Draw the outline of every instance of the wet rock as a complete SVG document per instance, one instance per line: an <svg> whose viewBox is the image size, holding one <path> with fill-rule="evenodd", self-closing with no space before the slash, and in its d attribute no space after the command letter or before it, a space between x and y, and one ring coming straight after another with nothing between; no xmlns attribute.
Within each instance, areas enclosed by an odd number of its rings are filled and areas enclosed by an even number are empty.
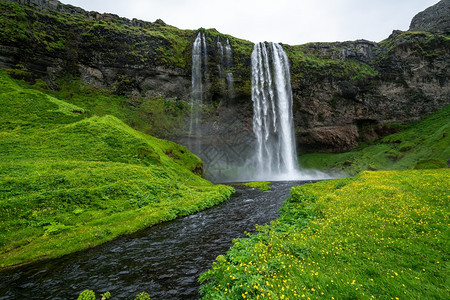
<svg viewBox="0 0 450 300"><path fill-rule="evenodd" d="M300 150L306 149L309 152L341 152L348 151L357 146L359 136L357 127L353 125L349 125L345 126L323 127L313 128L298 134L298 142Z"/></svg>

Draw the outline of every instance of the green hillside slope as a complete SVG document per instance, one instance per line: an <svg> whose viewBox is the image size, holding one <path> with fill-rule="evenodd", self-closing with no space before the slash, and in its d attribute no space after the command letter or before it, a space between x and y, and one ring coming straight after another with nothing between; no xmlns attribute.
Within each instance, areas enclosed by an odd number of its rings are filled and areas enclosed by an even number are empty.
<svg viewBox="0 0 450 300"><path fill-rule="evenodd" d="M446 106L441 110L429 116L423 120L406 126L399 132L388 136L369 145L363 145L353 151L337 154L322 153L308 154L299 157L299 162L302 168L314 168L325 171L343 171L349 175L353 175L364 170L395 170L421 168L441 168L447 166L446 159L450 158L450 106Z"/></svg>
<svg viewBox="0 0 450 300"><path fill-rule="evenodd" d="M99 244L120 235L200 210L227 199L233 191L231 187L214 185L198 176L203 172L201 160L184 147L168 141L157 139L134 130L113 116L93 116L84 109L47 95L11 79L5 72L0 71L0 189L0 267L22 263L46 257L54 257Z"/></svg>

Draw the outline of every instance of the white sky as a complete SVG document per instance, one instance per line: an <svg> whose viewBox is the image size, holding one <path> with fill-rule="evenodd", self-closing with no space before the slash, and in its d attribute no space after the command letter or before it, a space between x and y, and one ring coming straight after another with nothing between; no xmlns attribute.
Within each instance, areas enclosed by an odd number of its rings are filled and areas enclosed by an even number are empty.
<svg viewBox="0 0 450 300"><path fill-rule="evenodd" d="M328 42L364 39L378 42L388 37L394 29L407 30L414 15L432 5L436 4L440 0L224 0L220 1L214 0L64 0L60 2L77 6L89 11L113 13L122 17L139 19L152 22L158 19L181 29L216 28L219 32L255 42L265 41L280 42L293 45L311 42Z"/></svg>

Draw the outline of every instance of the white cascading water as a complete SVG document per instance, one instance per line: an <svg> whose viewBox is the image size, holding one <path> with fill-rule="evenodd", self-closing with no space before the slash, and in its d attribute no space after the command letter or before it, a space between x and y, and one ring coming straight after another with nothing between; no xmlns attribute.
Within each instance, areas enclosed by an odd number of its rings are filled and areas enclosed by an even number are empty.
<svg viewBox="0 0 450 300"><path fill-rule="evenodd" d="M217 53L219 57L218 63L217 65L220 78L225 78L228 89L228 98L234 98L234 79L233 74L230 70L232 63L232 51L231 46L228 39L226 39L225 48L222 44L220 37L217 37Z"/></svg>
<svg viewBox="0 0 450 300"><path fill-rule="evenodd" d="M228 68L231 66L232 55L232 51L231 46L229 42L229 41L228 37L225 44L225 67Z"/></svg>
<svg viewBox="0 0 450 300"><path fill-rule="evenodd" d="M202 47L204 63L204 72L205 76L207 75L208 71L208 58L207 51L206 38L204 33L200 33L202 34Z"/></svg>
<svg viewBox="0 0 450 300"><path fill-rule="evenodd" d="M221 40L220 41L220 37L217 37L217 43L216 41L218 55L219 57L219 62L217 65L220 79L221 78L223 78L223 69L222 65L224 60L224 52Z"/></svg>
<svg viewBox="0 0 450 300"><path fill-rule="evenodd" d="M256 177L287 179L294 179L299 173L297 163L297 156L296 152L292 110L292 93L290 81L290 75L288 59L283 49L279 44L273 43L259 43L254 46L251 58L252 66L252 99L254 107L253 126L253 130L257 139L256 160Z"/></svg>
<svg viewBox="0 0 450 300"><path fill-rule="evenodd" d="M206 45L204 33L199 32L193 44L192 53L192 76L191 107L190 121L189 140L189 149L195 153L200 153L200 141L199 137L201 134L200 122L201 120L201 110L203 93L202 76L202 57L205 64L207 63L206 52Z"/></svg>
<svg viewBox="0 0 450 300"><path fill-rule="evenodd" d="M228 71L226 74L226 80L228 88L228 93L230 98L234 98L234 81L233 74L229 69L231 68L232 60L232 51L231 46L229 42L229 39L226 40L224 58L224 63L225 67Z"/></svg>

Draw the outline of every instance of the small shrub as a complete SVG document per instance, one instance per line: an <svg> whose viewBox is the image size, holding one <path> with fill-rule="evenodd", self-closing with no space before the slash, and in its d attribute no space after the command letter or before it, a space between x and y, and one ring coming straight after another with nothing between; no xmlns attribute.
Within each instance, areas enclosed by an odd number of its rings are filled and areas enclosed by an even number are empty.
<svg viewBox="0 0 450 300"><path fill-rule="evenodd" d="M142 293L138 294L134 300L149 300L151 299L148 293L144 292L140 292Z"/></svg>
<svg viewBox="0 0 450 300"><path fill-rule="evenodd" d="M319 196L307 188L305 187L301 187L303 188L295 188L291 189L291 201L294 202L308 202L315 203Z"/></svg>
<svg viewBox="0 0 450 300"><path fill-rule="evenodd" d="M368 166L368 170L374 171L377 170L377 166L373 163L369 163Z"/></svg>
<svg viewBox="0 0 450 300"><path fill-rule="evenodd" d="M85 290L78 296L77 300L95 300L96 298L95 293L91 290Z"/></svg>
<svg viewBox="0 0 450 300"><path fill-rule="evenodd" d="M400 153L395 150L392 149L392 150L387 151L386 154L387 158L388 158L393 161L395 162L399 160L403 157L403 154Z"/></svg>
<svg viewBox="0 0 450 300"><path fill-rule="evenodd" d="M23 80L27 82L33 82L33 78L34 80L32 73L29 72L21 69L7 69L6 71L12 78L20 80Z"/></svg>
<svg viewBox="0 0 450 300"><path fill-rule="evenodd" d="M51 224L44 227L45 233L45 235L54 235L62 232L71 228L70 227L63 224L56 222L51 222Z"/></svg>
<svg viewBox="0 0 450 300"><path fill-rule="evenodd" d="M411 150L413 148L413 144L412 144L408 142L404 142L406 143L402 143L399 148L400 153L401 152L405 152Z"/></svg>

